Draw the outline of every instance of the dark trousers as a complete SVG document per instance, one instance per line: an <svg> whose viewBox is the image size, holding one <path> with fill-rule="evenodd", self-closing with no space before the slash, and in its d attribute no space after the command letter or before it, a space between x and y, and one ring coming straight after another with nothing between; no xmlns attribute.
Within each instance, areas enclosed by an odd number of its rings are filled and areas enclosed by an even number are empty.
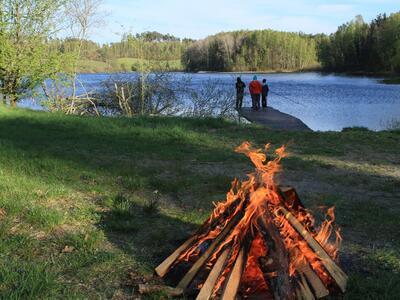
<svg viewBox="0 0 400 300"><path fill-rule="evenodd" d="M236 109L241 109L242 107L243 100L244 96L244 93L237 93L236 104Z"/></svg>
<svg viewBox="0 0 400 300"><path fill-rule="evenodd" d="M264 95L263 93L262 98L262 107L265 108L267 107L267 95Z"/></svg>
<svg viewBox="0 0 400 300"><path fill-rule="evenodd" d="M258 110L260 107L260 94L251 94L252 102L252 108L256 110Z"/></svg>

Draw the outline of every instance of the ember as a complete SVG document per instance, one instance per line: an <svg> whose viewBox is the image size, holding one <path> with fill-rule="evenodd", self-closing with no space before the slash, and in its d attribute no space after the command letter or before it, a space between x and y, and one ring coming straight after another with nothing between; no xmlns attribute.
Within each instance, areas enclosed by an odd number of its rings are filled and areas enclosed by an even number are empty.
<svg viewBox="0 0 400 300"><path fill-rule="evenodd" d="M236 152L246 154L256 167L254 173L249 174L247 180L240 182L235 179L228 194L226 202L217 204L210 218L200 227L196 233L161 264L156 269L156 273L177 286L169 293L173 295L186 294L200 300L209 299L310 299L321 298L330 294L345 293L347 277L335 261L341 240L339 230L333 230L334 208L328 209L327 218L317 231L314 218L302 204L294 188L278 186L275 181L275 175L281 171L280 160L286 156L285 147L275 150L276 158L268 161L265 152L260 149L253 149L247 141L237 148ZM332 243L332 236L336 237Z"/></svg>

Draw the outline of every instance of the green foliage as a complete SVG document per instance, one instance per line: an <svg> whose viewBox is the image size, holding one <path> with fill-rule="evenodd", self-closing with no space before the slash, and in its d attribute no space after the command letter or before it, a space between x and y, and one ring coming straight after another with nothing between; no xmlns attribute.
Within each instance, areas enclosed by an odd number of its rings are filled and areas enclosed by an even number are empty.
<svg viewBox="0 0 400 300"><path fill-rule="evenodd" d="M190 71L208 70L217 71L260 71L275 70L286 71L301 70L318 67L315 43L313 38L304 34L281 32L270 30L260 30L256 31L238 31L218 34L192 44L183 54L182 61L186 69Z"/></svg>
<svg viewBox="0 0 400 300"><path fill-rule="evenodd" d="M126 34L122 37L121 41L109 44L100 45L92 41L69 38L65 39L54 39L49 42L49 46L52 51L70 55L79 52L81 61L78 65L78 72L97 72L140 71L145 63L147 71L158 70L162 70L177 71L182 70L181 59L182 54L185 50L194 41L186 39L182 40L169 34L163 34L156 32L145 32L137 35Z"/></svg>
<svg viewBox="0 0 400 300"><path fill-rule="evenodd" d="M125 34L120 42L101 45L88 40L66 39L52 39L48 45L51 53L62 53L66 55L73 55L80 46L81 61L77 71L84 72L140 71L144 70L149 71L159 70L178 71L184 69L191 71L290 71L315 69L321 66L327 70L344 71L391 72L400 72L400 13L395 13L389 16L380 15L369 24L365 23L362 17L358 16L352 21L340 26L336 32L330 36L319 34L313 36L300 33L280 32L271 30L237 31L217 34L198 41L187 39L180 39L168 34L163 34L156 32L146 32L134 35L130 34Z"/></svg>
<svg viewBox="0 0 400 300"><path fill-rule="evenodd" d="M388 78L381 80L382 83L389 84L400 84L400 78Z"/></svg>
<svg viewBox="0 0 400 300"><path fill-rule="evenodd" d="M400 12L386 16L386 14L380 15L369 24L365 23L360 15L356 19L339 27L337 31L328 37L323 35L317 36L318 52L318 56L324 68L337 71L353 71L376 72L400 72Z"/></svg>
<svg viewBox="0 0 400 300"><path fill-rule="evenodd" d="M51 36L55 26L54 20L56 13L64 2L60 0L42 0L38 1L20 0L15 1L0 1L0 7L1 11L0 18L0 93L9 96L11 104L15 104L20 98L33 91L35 87L42 83L46 79L55 77L60 71L65 69L68 56L54 51L50 51L48 40Z"/></svg>

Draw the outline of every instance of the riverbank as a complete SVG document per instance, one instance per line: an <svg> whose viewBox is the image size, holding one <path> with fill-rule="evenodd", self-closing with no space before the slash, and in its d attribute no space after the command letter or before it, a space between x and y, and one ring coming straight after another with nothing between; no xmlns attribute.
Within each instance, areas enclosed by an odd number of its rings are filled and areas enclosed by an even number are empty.
<svg viewBox="0 0 400 300"><path fill-rule="evenodd" d="M102 73L133 72L145 68L146 71L157 71L161 70L171 72L185 72L185 68L182 64L181 60L147 60L127 57L125 58L118 58L108 62L93 60L81 60L78 64L77 72L82 73L91 74ZM400 84L400 79L396 73L384 72L367 72L363 71L347 72L340 72L324 69L319 66L318 67L290 70L280 70L275 69L261 70L227 71L203 71L193 72L191 73L206 74L237 74L241 75L250 74L291 74L313 72L324 74L330 74L351 76L372 77L377 77L386 78L381 80L382 83L389 84Z"/></svg>
<svg viewBox="0 0 400 300"><path fill-rule="evenodd" d="M62 299L102 298L127 299L136 296L137 284L145 281L152 282L152 269L186 238L190 232L207 218L213 206L212 202L223 199L234 176L242 177L251 170L251 164L246 158L233 152L234 147L246 139L258 146L270 141L274 147L288 143L289 157L284 160L281 181L296 187L305 204L317 214L321 206L336 206L337 223L342 226L343 244L341 263L350 277L346 299L398 299L400 294L400 237L398 228L400 169L400 131L375 132L360 130L348 130L344 132L297 132L275 131L252 125L240 125L217 119L191 119L154 117L129 119L125 118L90 118L0 107L0 299ZM162 295L153 295L152 299L160 299Z"/></svg>
<svg viewBox="0 0 400 300"><path fill-rule="evenodd" d="M247 74L280 74L278 73L287 74L292 74L301 73L314 72L321 73L325 72L319 67L315 67L317 68L296 69L292 70L278 69L256 70L256 71L252 70L238 71L202 71L194 72L192 73L207 74L242 74L240 75Z"/></svg>
<svg viewBox="0 0 400 300"><path fill-rule="evenodd" d="M321 70L315 72L320 72L321 74L325 74L329 75L330 74L341 75L358 77L379 78L384 78L378 81L381 83L388 84L400 84L400 80L399 73L389 72L377 72L355 71L345 71L341 72L326 70L321 69Z"/></svg>
<svg viewBox="0 0 400 300"><path fill-rule="evenodd" d="M393 78L387 78L382 80L381 82L387 84L400 84L400 77L395 78L397 77Z"/></svg>

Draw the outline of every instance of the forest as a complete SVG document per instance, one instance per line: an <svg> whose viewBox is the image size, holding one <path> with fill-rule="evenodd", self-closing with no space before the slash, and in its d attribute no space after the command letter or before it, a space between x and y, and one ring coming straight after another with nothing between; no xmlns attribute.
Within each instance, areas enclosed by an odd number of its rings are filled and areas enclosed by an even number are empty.
<svg viewBox="0 0 400 300"><path fill-rule="evenodd" d="M135 34L124 34L119 42L101 45L89 40L83 41L71 38L63 39L52 39L51 44L53 51L59 51L63 53L75 53L77 48L81 47L81 60L79 66L80 71L133 71L141 69L143 61L147 62L147 69L152 70L162 69L173 71L183 70L192 72L201 71L289 71L316 70L344 72L398 73L400 69L400 13L394 13L390 15L381 14L369 23L365 22L362 16L356 16L355 19L338 27L337 31L329 35L323 34L310 35L302 33L284 32L269 30L247 30L219 33L201 40L181 39L171 35L151 31Z"/></svg>
<svg viewBox="0 0 400 300"><path fill-rule="evenodd" d="M182 58L183 64L188 71L197 71L201 70L218 71L269 71L273 70L282 71L291 71L317 68L319 65L317 58L316 43L312 36L306 35L299 33L292 33L269 30L258 30L254 31L241 31L221 33L193 43L185 52Z"/></svg>
<svg viewBox="0 0 400 300"><path fill-rule="evenodd" d="M52 51L68 54L74 54L80 48L80 62L79 67L80 71L85 71L85 67L90 69L96 66L106 68L106 71L136 71L141 69L143 61L147 62L147 69L152 70L156 69L198 71L293 71L319 68L316 39L312 36L299 33L291 33L268 30L258 30L254 31L243 31L220 33L202 40L180 39L171 35L154 32L146 32L139 34L125 34L119 42L101 45L89 40L82 40L70 38L62 40L57 38L51 41Z"/></svg>
<svg viewBox="0 0 400 300"><path fill-rule="evenodd" d="M400 72L400 12L394 13L389 16L385 14L379 15L369 24L365 22L361 16L357 16L354 20L339 27L337 31L329 36L323 35L314 36L318 47L318 57L323 69L331 71L349 71L391 73Z"/></svg>
<svg viewBox="0 0 400 300"><path fill-rule="evenodd" d="M396 73L400 72L400 13L394 13L388 16L384 14L379 15L368 25L360 15L353 20L340 26L335 33L329 35L323 34L309 35L268 30L248 31L241 31L218 34L196 42L189 46L183 55L182 62L188 71L208 70L213 71L294 71L316 69L327 71L348 72L363 72Z"/></svg>
<svg viewBox="0 0 400 300"><path fill-rule="evenodd" d="M194 40L188 39L180 39L172 35L155 32L145 32L138 34L123 34L121 41L102 45L87 39L83 40L74 38L60 39L54 39L50 42L52 51L70 54L75 54L80 48L80 62L78 68L82 71L94 72L98 69L104 69L101 71L134 71L142 69L143 61L147 63L146 68L151 70L156 69L164 69L172 71L182 69L181 62L181 57L187 48Z"/></svg>

